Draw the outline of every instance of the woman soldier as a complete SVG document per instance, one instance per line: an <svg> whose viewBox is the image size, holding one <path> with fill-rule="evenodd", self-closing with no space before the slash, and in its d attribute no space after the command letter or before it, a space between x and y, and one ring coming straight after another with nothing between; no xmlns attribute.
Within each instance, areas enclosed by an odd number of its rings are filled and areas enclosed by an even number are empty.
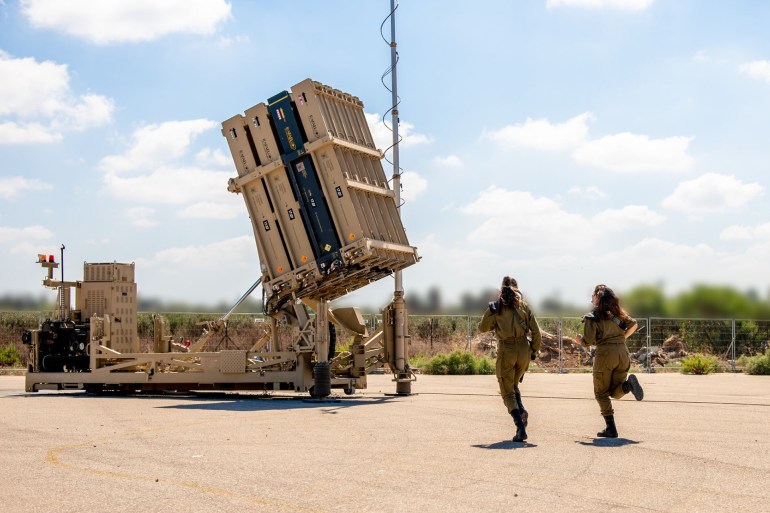
<svg viewBox="0 0 770 513"><path fill-rule="evenodd" d="M516 433L512 440L520 443L528 438L525 429L528 422L528 415L522 404L519 384L529 365L530 360L534 360L541 346L541 333L536 319L527 303L523 300L515 279L506 276L503 281L498 300L490 303L479 325L479 331L485 332L493 330L498 340L498 346L496 366L496 373L503 401L516 426ZM527 333L531 331L531 343L527 337Z"/></svg>
<svg viewBox="0 0 770 513"><path fill-rule="evenodd" d="M614 412L610 398L619 399L630 391L638 401L643 399L643 391L635 375L628 375L630 360L625 340L635 332L638 326L636 321L620 306L619 299L612 289L604 285L597 285L592 296L593 311L583 317L583 335L577 334L577 341L582 344L596 346L593 368L594 393L607 427L596 435L600 437L616 438L618 434L614 420Z"/></svg>

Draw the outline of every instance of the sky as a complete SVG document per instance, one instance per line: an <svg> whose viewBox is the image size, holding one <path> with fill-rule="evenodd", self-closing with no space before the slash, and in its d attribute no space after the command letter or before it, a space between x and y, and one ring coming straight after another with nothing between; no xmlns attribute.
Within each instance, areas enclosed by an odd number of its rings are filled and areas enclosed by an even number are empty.
<svg viewBox="0 0 770 513"><path fill-rule="evenodd" d="M406 296L438 289L445 304L458 303L461 295L498 287L503 275L513 275L532 304L548 299L587 306L595 283L604 283L622 292L640 285L659 285L670 295L702 283L730 286L766 297L770 289L770 205L767 197L770 184L770 2L679 0L489 0L475 4L450 0L401 0L395 13L402 173L401 214L410 244L417 247L421 261L402 272ZM309 77L360 98L381 151L389 147L391 134L381 121L391 106L390 86L389 0L264 1L214 0L0 0L0 294L40 295L44 270L35 264L37 253L64 254L65 280L82 280L82 262L134 262L140 297L192 303L233 303L260 277L258 254L243 198L227 191L227 179L237 176L220 123ZM386 306L395 282L388 277L337 300L346 304Z"/></svg>

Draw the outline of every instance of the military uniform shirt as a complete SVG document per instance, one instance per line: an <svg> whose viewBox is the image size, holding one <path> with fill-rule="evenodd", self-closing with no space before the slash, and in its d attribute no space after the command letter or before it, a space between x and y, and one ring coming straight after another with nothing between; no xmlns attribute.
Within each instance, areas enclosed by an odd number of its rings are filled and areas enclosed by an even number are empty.
<svg viewBox="0 0 770 513"><path fill-rule="evenodd" d="M483 317L479 325L479 331L484 332L490 331L493 327L498 340L503 341L510 339L517 339L524 340L528 332L532 332L532 339L530 343L532 353L537 353L540 349L542 341L539 326L534 316L525 302L521 302L519 308L515 314L513 308L502 308L500 312L494 313L488 308L485 312Z"/></svg>

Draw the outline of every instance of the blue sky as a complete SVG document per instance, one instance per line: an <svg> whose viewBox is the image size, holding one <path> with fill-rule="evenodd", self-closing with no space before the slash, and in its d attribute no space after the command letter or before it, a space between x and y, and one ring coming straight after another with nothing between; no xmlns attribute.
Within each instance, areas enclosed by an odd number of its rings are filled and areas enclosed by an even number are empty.
<svg viewBox="0 0 770 513"><path fill-rule="evenodd" d="M586 304L594 284L602 282L624 291L640 284L661 284L670 295L698 283L725 284L766 295L770 289L770 210L767 199L770 141L770 3L761 1L629 0L490 0L474 3L446 0L403 0L396 11L403 178L402 222L423 260L403 273L407 295L438 287L445 303L455 303L462 293L497 287L503 274L514 275L532 303L551 296L575 304ZM135 262L140 296L197 303L233 302L259 277L259 262L243 199L226 191L228 177L237 176L219 123L309 77L361 98L381 149L388 147L390 134L379 121L391 104L380 78L390 64L390 50L379 32L391 4L387 0L267 1L181 0L0 0L0 294L39 294L43 270L33 264L39 252L58 254L65 243L65 279L82 279L82 262ZM350 304L385 305L394 285L388 278L339 300Z"/></svg>

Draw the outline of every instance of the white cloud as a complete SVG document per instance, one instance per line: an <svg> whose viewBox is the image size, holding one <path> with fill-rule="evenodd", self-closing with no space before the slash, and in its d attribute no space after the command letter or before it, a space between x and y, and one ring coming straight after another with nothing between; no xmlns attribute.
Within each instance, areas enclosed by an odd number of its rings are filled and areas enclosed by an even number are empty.
<svg viewBox="0 0 770 513"><path fill-rule="evenodd" d="M188 151L192 140L198 135L219 125L217 122L204 119L182 121L172 121L145 126L135 131L133 135L133 144L127 151L119 155L113 155L103 158L100 164L101 169L110 172L117 173L144 169L161 165L177 159L185 155Z"/></svg>
<svg viewBox="0 0 770 513"><path fill-rule="evenodd" d="M561 123L553 123L545 119L534 120L528 117L525 122L506 126L499 130L485 133L481 136L495 141L508 148L524 147L542 151L557 152L572 151L572 158L579 164L617 172L684 171L689 170L695 160L686 153L692 137L672 137L661 139L652 139L648 136L625 132L590 140L588 132L588 121L595 119L591 112L586 112Z"/></svg>
<svg viewBox="0 0 770 513"><path fill-rule="evenodd" d="M567 248L583 247L609 233L642 227L657 226L664 222L665 217L642 205L629 205L619 209L607 209L590 218L564 210L558 202L544 197L535 198L530 192L510 191L495 186L481 192L477 199L461 208L462 213L477 216L482 222L467 236L470 242L486 247L499 248L518 248L520 255L530 249L563 251Z"/></svg>
<svg viewBox="0 0 770 513"><path fill-rule="evenodd" d="M202 148L193 155L192 146L195 138L202 133L217 127L218 123L203 119L182 121L171 121L142 127L133 133L131 146L123 153L104 157L100 163L100 168L105 171L103 179L106 191L114 197L148 204L181 206L177 216L184 218L232 219L243 212L241 200L227 191L227 184L232 175L232 161L220 149ZM134 210L129 213L135 216L134 225L140 227L154 226L156 222L147 211Z"/></svg>
<svg viewBox="0 0 770 513"><path fill-rule="evenodd" d="M566 7L571 7L595 9L608 8L631 11L641 11L650 8L655 0L547 0L546 4L548 8Z"/></svg>
<svg viewBox="0 0 770 513"><path fill-rule="evenodd" d="M671 137L663 139L651 139L646 135L640 135L626 132L607 136L585 143L573 152L573 158L581 165L590 166L612 171L627 173L640 172L664 172L668 171L679 172L689 170L695 160L686 153L692 137Z"/></svg>
<svg viewBox="0 0 770 513"><path fill-rule="evenodd" d="M435 274L420 271L420 266L431 265L430 262L440 262L445 276L455 277L462 276L463 280L441 279L442 292L451 287L466 287L469 283L482 283L486 278L485 274L490 266L480 266L478 262L498 262L499 258L495 253L488 250L482 245L471 245L463 244L461 238L445 243L433 234L429 234L425 239L414 242L422 259L423 263L414 268L410 268L405 271L410 273L408 284L411 290L426 290L430 287L437 285Z"/></svg>
<svg viewBox="0 0 770 513"><path fill-rule="evenodd" d="M13 176L15 177L0 178L0 197L8 199L16 198L23 190L48 190L53 189L51 185L36 179L27 179L21 176Z"/></svg>
<svg viewBox="0 0 770 513"><path fill-rule="evenodd" d="M250 236L241 236L204 245L195 245L183 247L173 247L158 252L150 258L137 258L137 266L160 267L164 269L220 269L235 264L245 264L253 261L253 256L256 252L254 239Z"/></svg>
<svg viewBox="0 0 770 513"><path fill-rule="evenodd" d="M38 62L33 58L14 58L0 49L0 144L43 143L61 141L63 131L84 129L105 124L110 121L114 107L113 101L107 97L91 94L76 96L71 90L69 84L69 75L67 66L50 61Z"/></svg>
<svg viewBox="0 0 770 513"><path fill-rule="evenodd" d="M545 119L534 120L528 117L523 124L510 125L498 130L485 134L488 138L501 144L506 147L524 147L544 151L566 151L581 145L588 136L588 121L594 119L593 113L586 112L568 120L564 123L554 124Z"/></svg>
<svg viewBox="0 0 770 513"><path fill-rule="evenodd" d="M770 241L770 222L755 226L751 226L733 225L723 229L720 234L720 238L727 241L736 240L749 240Z"/></svg>
<svg viewBox="0 0 770 513"><path fill-rule="evenodd" d="M400 191L400 197L402 201L414 201L426 191L428 187L428 183L426 179L416 172L410 171L406 171L401 174L402 191Z"/></svg>
<svg viewBox="0 0 770 513"><path fill-rule="evenodd" d="M576 196L583 200L602 199L606 198L607 194L602 190L595 186L588 186L584 188L582 187L573 187L569 189L568 194Z"/></svg>
<svg viewBox="0 0 770 513"><path fill-rule="evenodd" d="M692 59L694 62L701 63L709 62L711 59L710 55L705 51L703 50L699 50L693 55Z"/></svg>
<svg viewBox="0 0 770 513"><path fill-rule="evenodd" d="M231 169L233 168L233 161L231 156L226 155L219 147L213 150L210 148L204 148L197 153L195 157L196 160L200 165Z"/></svg>
<svg viewBox="0 0 770 513"><path fill-rule="evenodd" d="M654 238L646 238L638 243L607 256L609 260L618 258L627 259L637 263L644 262L653 262L662 270L670 267L689 268L694 264L707 258L716 256L716 251L706 244L698 244L694 245L678 244L672 242Z"/></svg>
<svg viewBox="0 0 770 513"><path fill-rule="evenodd" d="M114 107L113 101L103 96L88 94L81 96L78 103L63 105L61 109L62 119L54 119L54 126L65 128L69 126L76 130L83 130L90 127L100 126L109 122L111 118Z"/></svg>
<svg viewBox="0 0 770 513"><path fill-rule="evenodd" d="M770 83L770 61L765 60L763 61L755 61L744 64L740 66L740 71L754 79L763 80Z"/></svg>
<svg viewBox="0 0 770 513"><path fill-rule="evenodd" d="M461 159L455 155L450 155L445 157L435 157L433 160L436 164L442 167L453 168L459 168L463 166L463 163Z"/></svg>
<svg viewBox="0 0 770 513"><path fill-rule="evenodd" d="M369 126L376 147L383 152L392 145L393 132L383 122L379 114L375 114L365 113L365 117ZM401 120L399 126L399 135L401 139L400 148L406 148L422 144L432 143L432 138L426 135L414 132L414 127L411 123Z"/></svg>
<svg viewBox="0 0 770 513"><path fill-rule="evenodd" d="M62 108L63 100L71 94L69 88L69 75L66 65L57 64L51 61L38 62L33 58L14 58L6 52L0 51L0 115L43 116L50 117Z"/></svg>
<svg viewBox="0 0 770 513"><path fill-rule="evenodd" d="M670 196L664 199L662 205L669 209L681 211L692 217L696 217L706 214L724 212L739 209L746 206L748 202L762 195L764 188L756 183L745 184L734 176L712 173L708 173L692 180L681 182Z"/></svg>
<svg viewBox="0 0 770 513"><path fill-rule="evenodd" d="M584 217L564 211L559 204L552 200L544 197L536 198L528 192L518 191L509 191L495 186L481 192L476 200L461 208L462 213L477 216L482 222L468 236L468 240L474 244L493 247L528 249L546 249L567 248L585 244L597 232Z"/></svg>
<svg viewBox="0 0 770 513"><path fill-rule="evenodd" d="M231 46L236 45L242 46L251 43L249 35L237 35L235 36L221 36L218 41L218 45L222 48L227 48Z"/></svg>
<svg viewBox="0 0 770 513"><path fill-rule="evenodd" d="M44 126L37 123L23 124L21 125L14 122L5 122L0 124L0 144L24 144L47 143L58 142L63 139L62 135Z"/></svg>
<svg viewBox="0 0 770 513"><path fill-rule="evenodd" d="M191 219L231 219L243 217L246 212L241 198L233 198L239 201L227 202L220 202L204 201L193 204L186 207L179 212L179 217Z"/></svg>
<svg viewBox="0 0 770 513"><path fill-rule="evenodd" d="M146 175L125 177L113 172L105 174L104 180L107 190L113 197L158 204L179 205L198 200L210 200L218 194L223 196L229 194L226 189L231 173L223 172L213 172L193 167L175 167L161 166L151 173Z"/></svg>
<svg viewBox="0 0 770 513"><path fill-rule="evenodd" d="M147 228L155 226L158 224L157 220L152 218L155 214L155 209L148 207L135 207L130 209L126 212L126 216L130 219L133 226L140 228Z"/></svg>
<svg viewBox="0 0 770 513"><path fill-rule="evenodd" d="M714 277L720 275L724 268L726 255L720 254L707 244L686 245L654 238L645 238L637 243L617 251L596 256L596 260L592 265L601 272L599 279L606 283L614 283L623 288L637 285L641 282L652 283L663 280L666 285L681 289L689 286L695 282L711 281ZM629 273L628 269L633 269L634 273ZM616 265L620 261L624 265Z"/></svg>
<svg viewBox="0 0 770 513"><path fill-rule="evenodd" d="M170 34L187 33L206 35L213 34L219 25L231 17L231 5L223 0L85 0L21 0L21 11L34 27L53 29L101 45L113 43L151 41Z"/></svg>
<svg viewBox="0 0 770 513"><path fill-rule="evenodd" d="M595 215L592 220L592 225L608 231L620 231L628 229L632 229L641 226L656 226L662 224L666 218L660 214L643 205L629 205L619 209L608 209Z"/></svg>
<svg viewBox="0 0 770 513"><path fill-rule="evenodd" d="M6 243L20 241L42 241L51 238L53 235L51 231L41 226L38 225L34 226L19 228L6 227L0 226L0 243Z"/></svg>

